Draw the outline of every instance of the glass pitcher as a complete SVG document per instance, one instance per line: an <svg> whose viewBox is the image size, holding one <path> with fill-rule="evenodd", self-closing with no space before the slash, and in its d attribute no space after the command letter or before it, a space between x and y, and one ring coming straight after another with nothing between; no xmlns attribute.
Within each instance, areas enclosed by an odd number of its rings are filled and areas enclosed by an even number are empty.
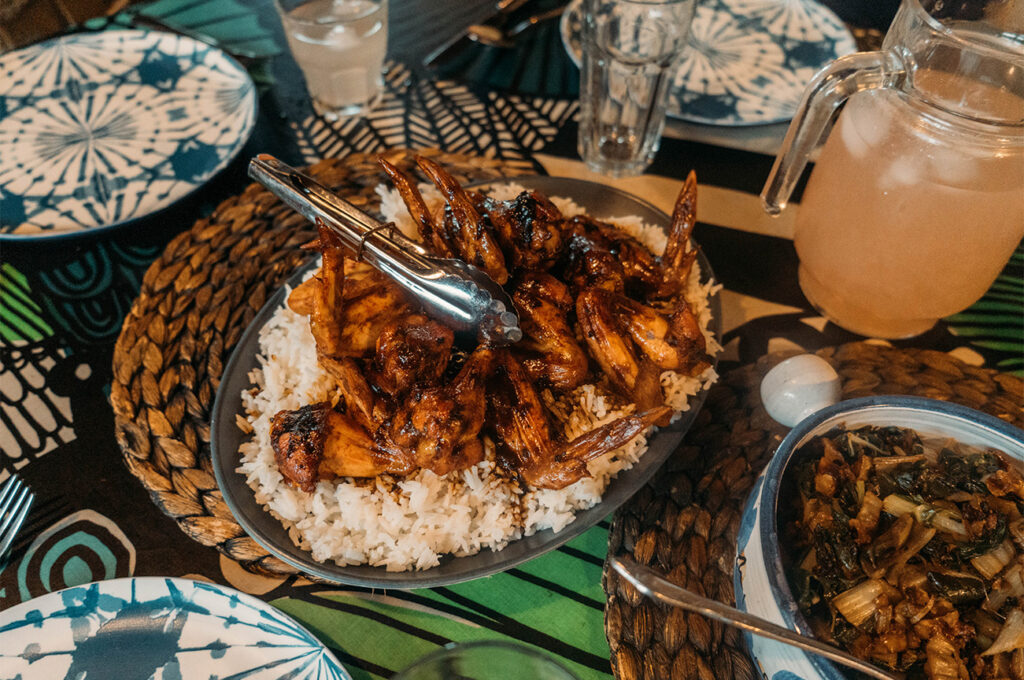
<svg viewBox="0 0 1024 680"><path fill-rule="evenodd" d="M800 259L799 282L809 301L830 320L858 334L887 338L909 337L927 331L937 320L970 306L986 292L1024 235L1024 3L1014 0L956 2L903 0L880 51L841 57L817 75L805 93L761 196L768 213L781 212L825 128L835 121L811 175L796 215L794 241Z"/></svg>

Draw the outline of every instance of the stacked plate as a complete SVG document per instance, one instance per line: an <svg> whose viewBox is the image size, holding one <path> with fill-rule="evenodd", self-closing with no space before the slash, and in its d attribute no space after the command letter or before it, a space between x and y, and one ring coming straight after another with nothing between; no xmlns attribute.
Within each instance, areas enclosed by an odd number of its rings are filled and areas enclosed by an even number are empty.
<svg viewBox="0 0 1024 680"><path fill-rule="evenodd" d="M699 0L692 25L688 48L678 66L670 93L667 115L692 122L720 125L750 125L782 122L791 118L807 84L817 71L837 57L857 51L854 39L842 22L833 12L811 0ZM569 54L579 65L582 27L582 0L574 0L563 15L561 23L562 38Z"/></svg>
<svg viewBox="0 0 1024 680"><path fill-rule="evenodd" d="M219 49L186 37L160 32L114 30L65 36L0 56L0 179L0 239L54 237L124 225L161 210L190 194L224 167L237 155L253 131L256 115L256 90L246 70Z"/></svg>

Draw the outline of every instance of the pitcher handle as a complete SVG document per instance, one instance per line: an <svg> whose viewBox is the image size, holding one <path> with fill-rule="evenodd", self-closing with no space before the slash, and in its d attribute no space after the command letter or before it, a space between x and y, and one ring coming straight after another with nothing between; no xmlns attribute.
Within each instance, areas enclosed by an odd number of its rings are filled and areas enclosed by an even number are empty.
<svg viewBox="0 0 1024 680"><path fill-rule="evenodd" d="M843 102L854 93L867 89L900 87L906 73L902 59L894 51L877 51L847 55L839 58L816 74L808 86L791 123L761 195L764 209L771 215L778 215L785 207L807 163L809 156L819 141L826 126L834 117Z"/></svg>

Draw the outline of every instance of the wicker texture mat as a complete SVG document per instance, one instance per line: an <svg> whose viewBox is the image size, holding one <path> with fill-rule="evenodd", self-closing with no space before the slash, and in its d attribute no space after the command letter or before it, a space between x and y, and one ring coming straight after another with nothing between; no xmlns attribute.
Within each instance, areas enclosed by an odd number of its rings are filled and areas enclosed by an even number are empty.
<svg viewBox="0 0 1024 680"><path fill-rule="evenodd" d="M171 241L146 274L138 297L126 319L115 348L111 400L115 414L116 435L129 469L150 493L156 505L196 541L215 548L256 572L295 573L293 568L269 554L242 530L230 513L216 485L210 461L210 415L221 374L232 349L263 304L309 254L299 247L315 237L314 227L256 183L218 206L214 213ZM325 160L309 168L309 174L370 213L375 212L374 187L387 180L376 164L377 155L353 154L343 160ZM431 150L416 151L443 164L461 183L522 174L523 170L492 160ZM412 167L412 152L399 149L384 154L391 162L407 170Z"/></svg>
<svg viewBox="0 0 1024 680"><path fill-rule="evenodd" d="M148 489L156 505L196 541L216 548L255 572L294 573L293 568L266 553L232 518L215 483L209 457L209 417L221 374L230 352L265 301L308 255L299 247L314 237L313 227L256 184L174 239L146 273L139 296L126 319L114 351L112 397L118 441L130 472ZM661 570L679 584L731 604L733 549L743 503L756 477L786 431L766 416L755 389L765 371L782 356L730 372L713 389L684 446L669 460L664 469L617 514L612 526L610 554L631 553L637 560ZM752 678L756 676L738 634L706 619L653 605L612 574L605 573L606 629L612 650L612 664L618 678ZM858 343L819 352L840 371L844 397L889 393L914 394L959 402L1024 426L1024 383L1013 377L967 366L941 353L887 348ZM384 181L373 155L355 154L342 161L327 160L310 167L309 173L353 202L371 209L375 186ZM497 161L427 150L417 152L439 160L461 183L521 174L522 170ZM409 169L412 153L399 149L386 154L398 166Z"/></svg>
<svg viewBox="0 0 1024 680"><path fill-rule="evenodd" d="M743 507L755 480L788 430L770 419L760 402L759 383L766 371L789 355L770 355L753 364L728 373L713 387L683 446L669 459L657 476L616 513L611 530L609 555L627 555L660 571L677 585L733 605L733 567L736 537ZM603 584L608 597L604 619L615 675L621 680L699 678L703 680L744 680L758 677L738 631L697 615L653 604L606 566ZM841 378L843 398L888 394L907 394L956 402L994 415L1020 427L1024 425L1024 381L992 370L969 366L941 352L899 349L859 342L817 352L834 366Z"/></svg>

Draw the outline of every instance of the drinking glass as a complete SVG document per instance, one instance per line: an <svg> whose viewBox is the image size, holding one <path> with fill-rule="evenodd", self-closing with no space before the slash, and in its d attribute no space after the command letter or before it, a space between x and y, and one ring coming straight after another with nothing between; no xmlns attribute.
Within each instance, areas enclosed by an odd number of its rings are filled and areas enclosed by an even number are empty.
<svg viewBox="0 0 1024 680"><path fill-rule="evenodd" d="M523 645L500 641L478 641L463 643L453 643L417 661L411 666L393 676L392 680L578 680L575 676L548 656Z"/></svg>
<svg viewBox="0 0 1024 680"><path fill-rule="evenodd" d="M768 212L778 213L786 202L823 130L843 106L812 172L796 215L794 241L800 259L799 282L810 303L836 324L861 335L888 338L910 337L930 329L938 319L963 310L984 295L1024 235L1024 37L1009 4L948 3L941 0L904 0L880 51L844 56L818 74L807 89L762 195Z"/></svg>
<svg viewBox="0 0 1024 680"><path fill-rule="evenodd" d="M292 53L304 75L314 108L329 120L360 114L372 108L379 100L383 84L382 74L387 42L387 0L274 0Z"/></svg>
<svg viewBox="0 0 1024 680"><path fill-rule="evenodd" d="M664 126L668 93L675 74L676 63L684 48L695 8L695 0L584 0L578 151L589 169L615 177L638 175L649 165L658 149Z"/></svg>

